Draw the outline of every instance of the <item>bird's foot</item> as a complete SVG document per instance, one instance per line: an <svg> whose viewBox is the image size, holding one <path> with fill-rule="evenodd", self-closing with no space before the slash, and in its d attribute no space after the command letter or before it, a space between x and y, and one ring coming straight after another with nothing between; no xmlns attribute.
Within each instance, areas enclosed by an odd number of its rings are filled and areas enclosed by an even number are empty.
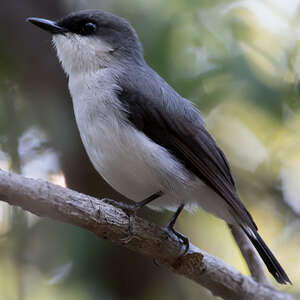
<svg viewBox="0 0 300 300"><path fill-rule="evenodd" d="M133 239L140 240L142 239L137 235L135 230L134 227L134 219L136 212L136 211L132 214L128 214L129 219L128 230L128 235L125 237L121 239L122 243L127 244L133 240Z"/></svg>
<svg viewBox="0 0 300 300"><path fill-rule="evenodd" d="M140 207L141 206L137 205L139 203L129 204L123 202L119 202L109 199L105 199L105 202L110 204L121 209L127 214L129 219L128 230L128 235L125 237L121 239L120 239L122 243L127 244L133 240L134 239L140 239L136 234L135 230L134 229L134 218L136 215L136 214Z"/></svg>
<svg viewBox="0 0 300 300"><path fill-rule="evenodd" d="M134 218L138 210L140 209L149 203L162 196L163 192L162 191L158 191L145 199L139 202L137 202L133 204L129 204L121 202L117 202L113 200L109 199L105 199L105 203L106 202L116 207L120 208L128 215L129 219L129 227L128 232L129 232L128 236L122 239L123 242L127 244L128 243L133 239L139 239L136 234L133 227L134 222Z"/></svg>
<svg viewBox="0 0 300 300"><path fill-rule="evenodd" d="M175 236L177 239L181 240L182 243L185 247L184 252L179 256L181 257L185 255L189 250L190 245L189 238L181 233L177 231L171 226L166 225L165 229L170 236L173 237Z"/></svg>

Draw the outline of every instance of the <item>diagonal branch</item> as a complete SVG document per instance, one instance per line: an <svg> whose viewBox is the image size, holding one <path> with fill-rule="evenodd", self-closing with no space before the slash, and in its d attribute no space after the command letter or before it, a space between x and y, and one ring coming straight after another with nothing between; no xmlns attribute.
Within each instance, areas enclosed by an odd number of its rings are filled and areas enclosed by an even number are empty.
<svg viewBox="0 0 300 300"><path fill-rule="evenodd" d="M182 251L181 243L169 236L165 230L152 223L135 216L130 217L131 227L136 235L128 243L124 242L128 236L129 216L121 209L104 200L100 200L41 180L28 179L19 175L0 170L0 200L19 206L37 215L42 216L72 224L87 229L103 239L107 239L134 251L152 257L168 268L172 272L182 275L209 289L215 295L229 300L248 300L252 299L277 300L293 300L290 295L279 292L268 286L259 284L251 278L241 274L218 259L191 245L190 251L184 256L179 258Z"/></svg>

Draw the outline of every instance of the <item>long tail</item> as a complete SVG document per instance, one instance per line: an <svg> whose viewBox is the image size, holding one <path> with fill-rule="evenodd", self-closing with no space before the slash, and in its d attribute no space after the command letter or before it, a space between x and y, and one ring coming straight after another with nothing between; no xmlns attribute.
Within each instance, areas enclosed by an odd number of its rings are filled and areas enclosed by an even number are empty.
<svg viewBox="0 0 300 300"><path fill-rule="evenodd" d="M290 280L278 261L260 236L256 230L251 230L251 233L247 230L241 226L243 230L256 249L266 266L270 273L271 273L278 283L282 284L286 284L288 283L292 284ZM254 235L251 234L253 231Z"/></svg>

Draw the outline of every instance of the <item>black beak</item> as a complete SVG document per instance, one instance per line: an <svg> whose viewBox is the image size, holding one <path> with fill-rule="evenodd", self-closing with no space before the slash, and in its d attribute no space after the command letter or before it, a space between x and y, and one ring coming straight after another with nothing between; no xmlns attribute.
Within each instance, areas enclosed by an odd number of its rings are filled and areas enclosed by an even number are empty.
<svg viewBox="0 0 300 300"><path fill-rule="evenodd" d="M59 26L56 22L50 20L38 18L31 17L33 18L28 18L25 20L41 28L42 29L47 31L53 34L62 34L68 32L68 30Z"/></svg>

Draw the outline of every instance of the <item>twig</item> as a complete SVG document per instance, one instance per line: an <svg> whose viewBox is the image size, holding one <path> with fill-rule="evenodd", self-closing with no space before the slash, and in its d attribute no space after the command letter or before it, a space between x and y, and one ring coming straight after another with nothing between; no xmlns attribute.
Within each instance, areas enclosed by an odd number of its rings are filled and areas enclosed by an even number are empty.
<svg viewBox="0 0 300 300"><path fill-rule="evenodd" d="M244 233L239 227L235 226L228 225L237 244L240 249L242 254L245 259L251 274L254 279L258 282L264 285L271 286L270 282L267 278L264 271L263 265L254 248L249 240Z"/></svg>
<svg viewBox="0 0 300 300"><path fill-rule="evenodd" d="M135 237L127 243L121 242L128 236L129 220L128 215L121 209L107 202L44 181L25 178L19 175L0 170L0 199L13 205L17 205L37 215L47 217L69 223L87 229L103 239L107 239L134 251L151 257L163 264L171 271L191 279L207 288L215 295L230 300L248 300L252 299L275 300L292 300L292 296L277 291L270 287L258 283L249 277L243 275L220 260L191 245L190 251L181 258L182 246L180 242L169 236L165 230L152 223L135 216L131 217L131 230L134 230Z"/></svg>

